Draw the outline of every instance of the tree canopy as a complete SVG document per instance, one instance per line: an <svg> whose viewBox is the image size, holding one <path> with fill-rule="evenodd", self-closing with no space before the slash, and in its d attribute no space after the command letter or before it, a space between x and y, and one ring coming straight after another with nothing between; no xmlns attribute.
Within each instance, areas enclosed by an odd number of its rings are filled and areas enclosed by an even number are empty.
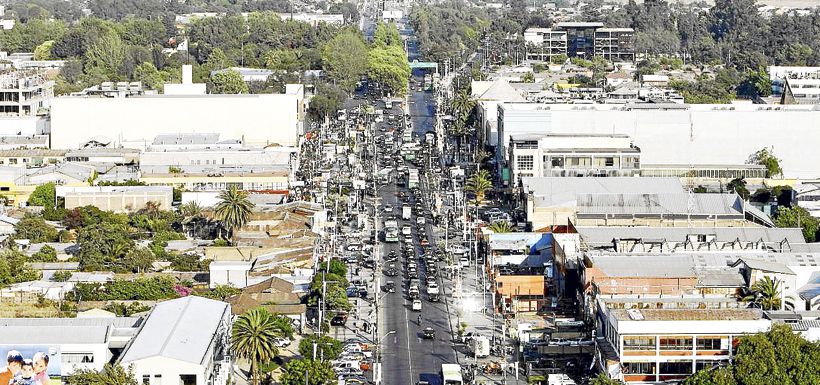
<svg viewBox="0 0 820 385"><path fill-rule="evenodd" d="M329 79L342 89L348 92L353 91L361 76L367 73L368 65L368 48L362 36L358 32L351 30L346 30L322 46L322 60Z"/></svg>

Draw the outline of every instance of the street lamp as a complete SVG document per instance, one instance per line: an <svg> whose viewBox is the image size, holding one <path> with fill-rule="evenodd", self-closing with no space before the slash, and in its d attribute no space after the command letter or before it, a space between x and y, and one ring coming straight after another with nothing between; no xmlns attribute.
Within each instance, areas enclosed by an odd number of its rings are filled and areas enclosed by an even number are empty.
<svg viewBox="0 0 820 385"><path fill-rule="evenodd" d="M374 380L376 385L381 385L381 376L380 347L384 339L388 336L396 333L396 330L391 330L379 339L376 345L376 359L374 371Z"/></svg>

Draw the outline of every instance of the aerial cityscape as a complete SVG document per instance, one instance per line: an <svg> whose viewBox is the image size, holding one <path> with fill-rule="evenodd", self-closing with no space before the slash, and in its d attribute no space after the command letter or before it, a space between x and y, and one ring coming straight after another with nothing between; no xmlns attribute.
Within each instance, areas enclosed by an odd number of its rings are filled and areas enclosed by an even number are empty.
<svg viewBox="0 0 820 385"><path fill-rule="evenodd" d="M588 385L643 384L716 385L820 385L820 0L0 0L0 358L0 385Z"/></svg>

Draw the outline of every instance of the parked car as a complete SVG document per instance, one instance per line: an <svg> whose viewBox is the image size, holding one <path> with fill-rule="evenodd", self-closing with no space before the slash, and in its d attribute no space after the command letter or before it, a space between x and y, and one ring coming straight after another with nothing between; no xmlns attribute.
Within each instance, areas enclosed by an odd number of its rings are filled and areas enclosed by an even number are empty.
<svg viewBox="0 0 820 385"><path fill-rule="evenodd" d="M274 340L274 344L278 347L280 348L284 348L290 345L291 341L291 340L285 337L279 337Z"/></svg>
<svg viewBox="0 0 820 385"><path fill-rule="evenodd" d="M331 319L330 324L333 326L341 326L345 325L348 317L348 313L338 313Z"/></svg>

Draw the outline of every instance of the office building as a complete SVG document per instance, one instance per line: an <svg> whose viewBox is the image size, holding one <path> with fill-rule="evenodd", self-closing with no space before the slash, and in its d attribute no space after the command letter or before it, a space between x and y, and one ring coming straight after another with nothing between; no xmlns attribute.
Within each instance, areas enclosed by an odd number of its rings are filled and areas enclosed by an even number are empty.
<svg viewBox="0 0 820 385"><path fill-rule="evenodd" d="M633 62L635 59L635 45L634 30L631 28L599 28L595 30L594 41L594 55L602 57L607 60L613 62Z"/></svg>
<svg viewBox="0 0 820 385"><path fill-rule="evenodd" d="M44 110L48 109L50 101L53 97L53 81L47 79L44 73L37 71L15 71L0 75L0 116L5 117L33 117L44 113Z"/></svg>
<svg viewBox="0 0 820 385"><path fill-rule="evenodd" d="M123 212L134 212L144 208L150 202L154 203L162 210L168 210L172 208L173 198L173 187L161 186L97 186L79 187L57 186L55 195L64 199L66 210L86 206L94 206L104 211Z"/></svg>
<svg viewBox="0 0 820 385"><path fill-rule="evenodd" d="M567 54L571 57L579 57L587 59L591 59L595 54L595 31L599 28L604 27L603 23L597 22L560 22L555 25L556 30L566 31L567 35Z"/></svg>
<svg viewBox="0 0 820 385"><path fill-rule="evenodd" d="M527 47L526 56L527 60L550 62L553 57L567 54L567 31L562 31L554 30L547 28L528 28L524 33L524 37Z"/></svg>
<svg viewBox="0 0 820 385"><path fill-rule="evenodd" d="M639 174L640 162L640 149L632 145L630 138L624 135L580 134L523 134L511 136L508 159L510 159L511 180L518 182L523 177L574 176L635 176Z"/></svg>

